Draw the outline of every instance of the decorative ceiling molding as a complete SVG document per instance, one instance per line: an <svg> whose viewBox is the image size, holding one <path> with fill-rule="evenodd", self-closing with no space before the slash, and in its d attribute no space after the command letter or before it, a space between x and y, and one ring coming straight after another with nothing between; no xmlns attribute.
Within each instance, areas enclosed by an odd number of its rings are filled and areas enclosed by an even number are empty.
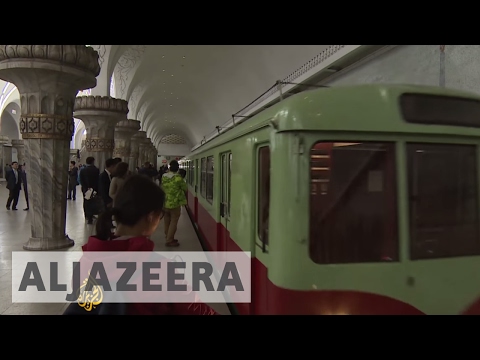
<svg viewBox="0 0 480 360"><path fill-rule="evenodd" d="M114 70L114 76L116 76L116 81L118 81L117 89L119 90L118 98L124 99L126 98L129 81L131 81L131 74L133 70L137 67L141 60L144 54L146 49L146 45L132 45L120 58Z"/></svg>
<svg viewBox="0 0 480 360"><path fill-rule="evenodd" d="M172 134L163 136L160 142L162 144L179 145L183 145L188 143L186 141L182 136L176 134Z"/></svg>

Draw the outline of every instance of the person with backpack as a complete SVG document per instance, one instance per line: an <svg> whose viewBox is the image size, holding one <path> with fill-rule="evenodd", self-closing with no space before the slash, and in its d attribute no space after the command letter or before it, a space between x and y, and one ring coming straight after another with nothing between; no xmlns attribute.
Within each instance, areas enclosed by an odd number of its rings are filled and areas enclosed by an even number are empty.
<svg viewBox="0 0 480 360"><path fill-rule="evenodd" d="M165 215L164 219L165 223L165 228L166 246L171 247L175 247L179 246L179 242L175 237L177 226L181 213L181 207L187 204L186 195L187 187L186 183L180 174L178 174L179 168L179 163L175 160L170 161L170 171L162 175L161 181L161 185L166 195L165 207L164 211Z"/></svg>
<svg viewBox="0 0 480 360"><path fill-rule="evenodd" d="M88 252L153 252L155 244L150 238L157 228L164 214L164 208L165 194L162 189L148 178L141 175L133 175L127 179L115 198L114 206L106 209L98 218L96 225L96 235L90 237L86 244L81 248L86 253L79 263L88 263ZM72 302L63 315L218 315L218 313L206 304L196 301L192 303L187 302L181 303L101 303L90 311L86 311L76 302ZM113 235L111 231L112 218L116 221L117 227Z"/></svg>

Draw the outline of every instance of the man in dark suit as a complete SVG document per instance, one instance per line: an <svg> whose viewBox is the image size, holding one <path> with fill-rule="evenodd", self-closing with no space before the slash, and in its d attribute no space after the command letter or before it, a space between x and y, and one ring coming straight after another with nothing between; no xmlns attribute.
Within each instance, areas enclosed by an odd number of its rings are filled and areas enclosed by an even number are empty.
<svg viewBox="0 0 480 360"><path fill-rule="evenodd" d="M94 164L95 159L92 157L87 157L86 162L86 167L80 171L80 183L82 192L84 196L84 204L83 202L85 217L89 225L93 223L94 212L91 200L86 200L85 197L86 192L90 189L98 193L99 177L99 170Z"/></svg>
<svg viewBox="0 0 480 360"><path fill-rule="evenodd" d="M105 170L100 174L99 179L99 184L98 191L100 196L103 200L105 207L112 207L113 199L109 196L109 192L112 176L113 171L117 163L114 159L107 159L105 166Z"/></svg>
<svg viewBox="0 0 480 360"><path fill-rule="evenodd" d="M7 189L9 190L9 196L7 201L6 208L8 210L12 209L13 210L17 210L17 206L22 182L21 175L18 170L18 162L12 162L11 166L11 170L6 173Z"/></svg>

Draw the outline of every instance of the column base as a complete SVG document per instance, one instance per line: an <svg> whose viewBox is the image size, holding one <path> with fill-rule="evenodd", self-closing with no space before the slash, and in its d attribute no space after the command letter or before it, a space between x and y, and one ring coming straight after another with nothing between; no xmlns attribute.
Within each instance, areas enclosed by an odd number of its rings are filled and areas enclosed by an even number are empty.
<svg viewBox="0 0 480 360"><path fill-rule="evenodd" d="M23 250L36 251L46 251L62 249L71 247L75 245L74 240L65 235L65 237L60 239L42 238L30 238L27 243L23 245Z"/></svg>

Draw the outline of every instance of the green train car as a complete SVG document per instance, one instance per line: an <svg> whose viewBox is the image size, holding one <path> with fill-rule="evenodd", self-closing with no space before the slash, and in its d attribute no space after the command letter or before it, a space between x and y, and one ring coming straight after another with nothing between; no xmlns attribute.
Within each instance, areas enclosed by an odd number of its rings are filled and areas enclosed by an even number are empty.
<svg viewBox="0 0 480 360"><path fill-rule="evenodd" d="M480 96L441 88L393 85L366 85L352 87L324 88L294 95L261 112L196 149L185 160L189 187L188 210L210 251L250 251L252 255L252 304L236 304L239 314L480 314L480 225L479 220Z"/></svg>

